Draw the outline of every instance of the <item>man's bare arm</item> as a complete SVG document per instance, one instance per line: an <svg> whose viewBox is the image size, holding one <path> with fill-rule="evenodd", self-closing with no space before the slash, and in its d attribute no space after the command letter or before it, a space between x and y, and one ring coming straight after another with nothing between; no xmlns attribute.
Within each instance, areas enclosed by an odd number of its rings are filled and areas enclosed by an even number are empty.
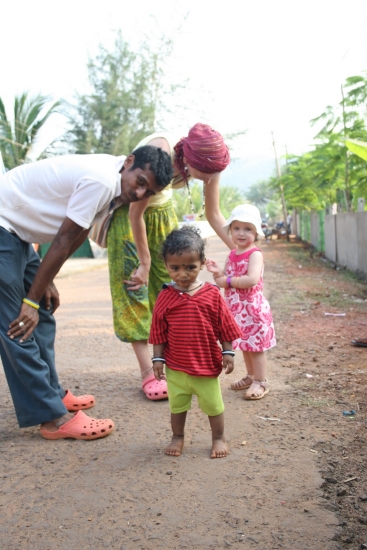
<svg viewBox="0 0 367 550"><path fill-rule="evenodd" d="M66 217L57 234L51 244L38 270L26 298L38 304L48 288L53 286L53 280L63 264L85 239L87 237L88 231L74 222ZM39 322L38 311L33 307L23 302L21 307L19 316L9 325L8 335L12 338L22 336L22 341L28 339ZM21 327L18 323L22 323Z"/></svg>

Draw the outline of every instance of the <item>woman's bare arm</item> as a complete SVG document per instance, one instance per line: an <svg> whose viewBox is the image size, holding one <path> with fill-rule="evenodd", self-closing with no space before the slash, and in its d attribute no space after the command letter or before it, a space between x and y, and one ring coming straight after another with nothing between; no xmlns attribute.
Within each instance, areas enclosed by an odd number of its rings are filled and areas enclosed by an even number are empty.
<svg viewBox="0 0 367 550"><path fill-rule="evenodd" d="M149 204L149 199L129 204L129 218L134 239L140 264L134 274L135 281L130 281L129 290L138 290L142 285L147 284L151 263L151 257L149 249L145 223L144 218L144 213ZM158 137L149 141L147 144L152 146L159 147L169 154L171 153L170 147L166 139L162 137Z"/></svg>
<svg viewBox="0 0 367 550"><path fill-rule="evenodd" d="M205 211L207 219L209 223L216 233L230 249L234 249L235 247L226 228L222 228L226 220L220 210L220 204L219 200L220 196L220 189L219 185L220 181L220 174L216 174L211 177L209 183L203 184L205 187Z"/></svg>
<svg viewBox="0 0 367 550"><path fill-rule="evenodd" d="M139 261L139 266L134 275L135 280L133 285L129 285L129 290L138 290L143 285L147 283L151 264L151 257L149 249L145 223L144 218L144 213L149 204L149 199L140 201L129 204L129 218Z"/></svg>

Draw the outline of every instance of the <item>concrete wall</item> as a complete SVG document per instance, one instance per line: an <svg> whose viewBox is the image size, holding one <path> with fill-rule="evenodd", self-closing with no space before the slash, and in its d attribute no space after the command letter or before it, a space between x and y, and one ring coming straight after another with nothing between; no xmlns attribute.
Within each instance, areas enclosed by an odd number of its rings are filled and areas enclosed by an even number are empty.
<svg viewBox="0 0 367 550"><path fill-rule="evenodd" d="M341 266L345 266L352 271L359 271L367 275L367 211L363 212L357 212L341 213L334 215L326 215L324 228L325 232L325 257Z"/></svg>
<svg viewBox="0 0 367 550"><path fill-rule="evenodd" d="M367 211L355 212L332 214L326 214L324 221L324 243L325 257L340 266L344 266L353 271L359 271L367 276ZM317 212L310 212L310 243L318 249L322 239L320 223L320 219ZM301 238L300 225L298 221L296 235ZM295 215L296 223L300 218L298 211Z"/></svg>
<svg viewBox="0 0 367 550"><path fill-rule="evenodd" d="M300 216L298 211L293 209L292 214L291 233L297 235L299 234L300 220Z"/></svg>
<svg viewBox="0 0 367 550"><path fill-rule="evenodd" d="M358 270L358 259L359 253L357 243L357 234L356 213L352 212L353 213L344 213L336 215L336 232L337 254L337 265L346 266L352 270Z"/></svg>
<svg viewBox="0 0 367 550"><path fill-rule="evenodd" d="M367 275L367 212L357 212L356 215L357 235L358 257L358 270L359 270Z"/></svg>
<svg viewBox="0 0 367 550"><path fill-rule="evenodd" d="M318 212L313 211L312 213L311 211L310 222L311 227L310 231L311 235L310 240L311 244L318 250L320 249L320 228L319 217Z"/></svg>
<svg viewBox="0 0 367 550"><path fill-rule="evenodd" d="M336 253L336 232L335 228L336 224L336 216L332 215L326 215L325 218L324 230L325 232L325 255L330 261L335 262L337 258Z"/></svg>

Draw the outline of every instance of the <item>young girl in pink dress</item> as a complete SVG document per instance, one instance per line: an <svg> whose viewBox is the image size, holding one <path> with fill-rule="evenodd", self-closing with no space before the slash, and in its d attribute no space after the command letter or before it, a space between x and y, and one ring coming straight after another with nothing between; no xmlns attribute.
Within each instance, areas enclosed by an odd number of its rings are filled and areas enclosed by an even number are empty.
<svg viewBox="0 0 367 550"><path fill-rule="evenodd" d="M265 351L275 346L276 342L273 321L269 304L263 294L263 273L264 267L262 251L254 245L258 236L264 236L261 227L261 218L258 208L249 204L244 204L236 207L232 212L224 227L228 227L233 241L237 248L231 251L226 261L224 271L220 269L217 263L211 260L206 261L207 269L213 274L216 284L220 287L225 289L225 300L241 331L241 337L233 342L233 348L242 350L247 371L247 375L230 386L234 390L247 390L243 398L250 400L257 400L263 398L269 391L268 382L266 378L266 358Z"/></svg>

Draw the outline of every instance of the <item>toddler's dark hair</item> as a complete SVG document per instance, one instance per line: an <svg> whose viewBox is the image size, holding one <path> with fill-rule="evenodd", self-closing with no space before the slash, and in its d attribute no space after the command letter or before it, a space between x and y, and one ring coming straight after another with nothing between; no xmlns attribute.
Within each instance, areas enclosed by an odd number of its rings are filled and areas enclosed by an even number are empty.
<svg viewBox="0 0 367 550"><path fill-rule="evenodd" d="M196 226L182 226L181 229L174 230L169 234L164 242L162 243L161 254L164 260L166 259L167 255L181 254L188 251L193 252L197 252L199 258L202 263L205 259L205 249L206 241L200 236L200 231Z"/></svg>

